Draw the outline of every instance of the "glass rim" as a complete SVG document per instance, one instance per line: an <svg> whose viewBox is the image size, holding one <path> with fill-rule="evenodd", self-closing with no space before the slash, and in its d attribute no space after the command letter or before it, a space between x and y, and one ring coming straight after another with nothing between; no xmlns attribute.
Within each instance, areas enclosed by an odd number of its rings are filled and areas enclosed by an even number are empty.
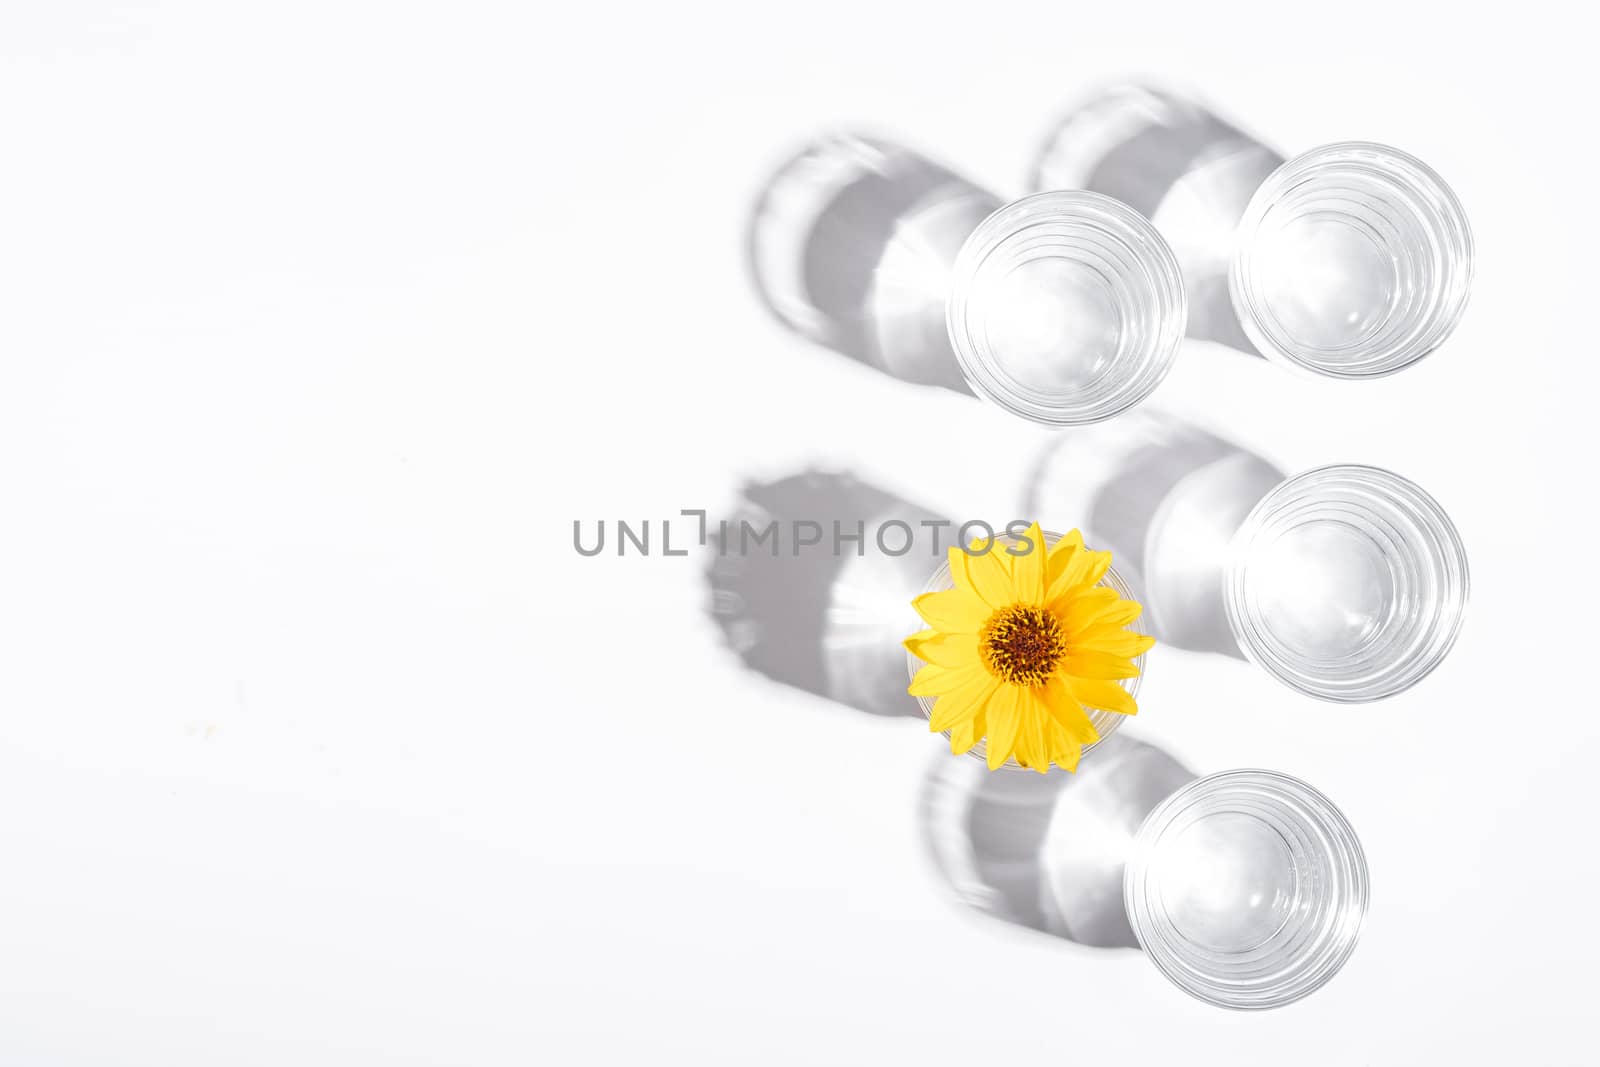
<svg viewBox="0 0 1600 1067"><path fill-rule="evenodd" d="M962 375L975 394L1016 415L1050 426L1086 425L1110 419L1143 401L1163 382L1171 369L1187 327L1187 295L1180 265L1168 242L1146 217L1124 203L1100 193L1076 190L1044 190L997 207L967 238L957 256L946 303L946 329ZM1141 268L1141 279L1153 295L1158 322L1151 339L1106 394L1087 403L1072 394L1029 389L1000 371L984 347L975 342L967 326L967 288L1000 244L1024 227L1056 219L1090 226L1128 253Z"/></svg>
<svg viewBox="0 0 1600 1067"><path fill-rule="evenodd" d="M1335 703L1369 703L1396 695L1417 684L1442 662L1459 638L1470 597L1470 568L1460 533L1444 508L1419 485L1388 469L1359 464L1329 464L1292 475L1271 490L1253 507L1230 541L1223 579L1224 608L1232 633L1246 658L1292 688L1308 696ZM1433 619L1438 628L1420 653L1364 677L1346 678L1316 671L1308 666L1309 660L1286 652L1269 635L1270 629L1251 608L1249 562L1255 542L1306 489L1350 487L1381 496L1385 502L1428 527L1434 543L1415 541L1408 545L1434 566L1445 595Z"/></svg>
<svg viewBox="0 0 1600 1067"><path fill-rule="evenodd" d="M1376 379L1400 372L1438 349L1454 330L1466 310L1475 271L1475 244L1466 212L1455 192L1431 166L1401 149L1375 142L1350 140L1321 145L1287 160L1265 179L1253 195L1237 227L1228 277L1229 293L1242 329L1261 354L1293 368L1323 377L1351 380ZM1317 169L1334 165L1395 183L1436 210L1438 218L1431 225L1420 210L1412 212L1441 247L1441 255L1454 271L1445 283L1435 288L1444 296L1417 327L1353 362L1328 358L1330 353L1362 352L1367 341L1326 349L1296 341L1283 330L1273 328L1274 319L1257 284L1255 265L1256 236L1266 218L1284 194L1314 179Z"/></svg>
<svg viewBox="0 0 1600 1067"><path fill-rule="evenodd" d="M1348 818L1324 793L1304 781L1282 772L1253 768L1237 768L1202 776L1173 791L1146 816L1136 833L1124 868L1123 891L1125 910L1139 946L1168 980L1190 995L1216 1006L1237 1010L1265 1010L1290 1004L1320 989L1339 972L1357 947L1370 902L1370 874L1363 846ZM1281 804L1280 813L1316 830L1307 839L1320 846L1323 860L1335 871L1345 894L1323 937L1299 946L1298 969L1278 970L1248 980L1238 975L1227 976L1221 963L1207 970L1202 954L1181 937L1165 937L1152 909L1149 891L1152 879L1151 864L1162 835L1198 804L1221 803L1219 808L1181 825L1185 830L1209 815L1237 814L1232 797L1253 794ZM1210 949L1211 956L1244 956L1243 962L1258 962L1257 949L1233 953Z"/></svg>

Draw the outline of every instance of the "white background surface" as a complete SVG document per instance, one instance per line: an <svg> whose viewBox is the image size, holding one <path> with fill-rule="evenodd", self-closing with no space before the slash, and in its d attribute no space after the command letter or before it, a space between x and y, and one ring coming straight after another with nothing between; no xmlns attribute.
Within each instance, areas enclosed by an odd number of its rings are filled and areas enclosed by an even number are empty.
<svg viewBox="0 0 1600 1067"><path fill-rule="evenodd" d="M1532 3L1479 18L1462 5L970 4L793 5L9 4L0 18L0 709L0 1064L1241 1063L1582 1062L1591 1058L1595 743L1592 656L1596 71L1589 33ZM1472 308L1447 349L1397 378L1359 385L1303 379L1191 344L1156 399L1297 469L1332 461L1378 462L1418 480L1452 511L1472 553L1475 600L1457 651L1422 687L1371 709L1317 705L1239 663L1168 650L1153 666L1132 731L1202 772L1253 765L1293 772L1334 796L1363 836L1375 884L1364 940L1343 974L1308 1001L1262 1016L1224 1013L1184 997L1135 952L1096 952L975 914L951 900L921 850L915 798L938 745L915 722L876 720L742 671L701 613L701 560L576 557L570 522L727 507L741 479L834 465L948 514L1011 516L1038 432L974 401L904 386L783 333L759 308L741 271L743 215L760 179L800 142L842 123L898 136L1006 195L1021 193L1031 151L1065 105L1105 79L1135 74L1187 87L1285 151L1352 137L1401 144L1441 170L1469 208L1481 254Z"/></svg>

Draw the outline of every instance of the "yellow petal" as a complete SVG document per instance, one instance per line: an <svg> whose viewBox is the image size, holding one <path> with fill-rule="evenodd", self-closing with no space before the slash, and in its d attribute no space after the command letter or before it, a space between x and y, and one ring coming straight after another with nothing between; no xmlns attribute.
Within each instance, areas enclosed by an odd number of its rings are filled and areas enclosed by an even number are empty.
<svg viewBox="0 0 1600 1067"><path fill-rule="evenodd" d="M914 655L928 663L948 667L956 668L979 663L978 635L962 633L941 634L935 631L924 631L903 642L906 648Z"/></svg>
<svg viewBox="0 0 1600 1067"><path fill-rule="evenodd" d="M1099 735L1088 715L1066 681L1059 675L1053 675L1041 688L1044 705L1050 714L1052 721L1059 726L1068 737L1079 744L1091 744L1099 740Z"/></svg>
<svg viewBox="0 0 1600 1067"><path fill-rule="evenodd" d="M1071 563L1076 552L1085 546L1079 529L1073 529L1057 541L1050 549L1047 561L1046 580L1048 589Z"/></svg>
<svg viewBox="0 0 1600 1067"><path fill-rule="evenodd" d="M1096 625L1080 633L1073 643L1075 649L1098 652L1131 659L1147 651L1157 643L1154 637L1129 631L1120 626L1100 626Z"/></svg>
<svg viewBox="0 0 1600 1067"><path fill-rule="evenodd" d="M986 713L980 709L972 718L953 727L950 732L952 754L965 754L985 735L987 728Z"/></svg>
<svg viewBox="0 0 1600 1067"><path fill-rule="evenodd" d="M1037 605L1045 603L1045 577L1047 566L1047 553L1043 535L1036 521L1027 530L1024 535L1032 545L1031 551L1011 557L1012 586L1015 603Z"/></svg>
<svg viewBox="0 0 1600 1067"><path fill-rule="evenodd" d="M1118 601L1118 595L1115 590L1104 587L1094 587L1051 602L1047 607L1056 614L1069 638L1090 626L1098 624L1099 615Z"/></svg>
<svg viewBox="0 0 1600 1067"><path fill-rule="evenodd" d="M912 605L921 617L938 631L949 633L977 633L992 613L991 609L972 592L960 588L923 594L912 601Z"/></svg>
<svg viewBox="0 0 1600 1067"><path fill-rule="evenodd" d="M976 677L990 677L986 669L980 663L964 667L953 668L929 664L918 671L907 689L911 696L935 696L956 691Z"/></svg>
<svg viewBox="0 0 1600 1067"><path fill-rule="evenodd" d="M1084 568L1080 580L1085 587L1091 587L1100 582L1110 568L1113 558L1112 552L1106 551L1091 551L1086 549L1080 554L1085 557Z"/></svg>
<svg viewBox="0 0 1600 1067"><path fill-rule="evenodd" d="M1066 683L1069 690L1080 703L1108 711L1131 715L1138 713L1134 699L1123 687L1112 681L1067 677Z"/></svg>
<svg viewBox="0 0 1600 1067"><path fill-rule="evenodd" d="M1128 659L1074 645L1061 662L1058 669L1066 675L1079 678L1113 680L1137 677L1139 669ZM976 637L973 641L974 657L976 654Z"/></svg>
<svg viewBox="0 0 1600 1067"><path fill-rule="evenodd" d="M988 765L991 770L999 769L1012 755L1016 744L1021 718L1019 707L1022 692L1018 687L1002 684L990 698L985 708L988 721L987 755Z"/></svg>
<svg viewBox="0 0 1600 1067"><path fill-rule="evenodd" d="M989 551L983 554L967 554L965 562L966 573L976 594L993 609L1000 609L1016 602L1012 587L1012 578L1003 548L996 542L991 541Z"/></svg>
<svg viewBox="0 0 1600 1067"><path fill-rule="evenodd" d="M969 573L968 565L969 557L968 552L961 545L952 545L947 548L947 558L953 583L956 588L971 592L974 596L978 596ZM975 540L972 544L976 545L981 543Z"/></svg>
<svg viewBox="0 0 1600 1067"><path fill-rule="evenodd" d="M1082 746L1057 725L1052 724L1052 760L1065 771L1074 772L1077 768L1082 752Z"/></svg>
<svg viewBox="0 0 1600 1067"><path fill-rule="evenodd" d="M930 715L930 729L934 732L942 732L953 729L958 724L969 721L983 709L989 697L1001 683L985 671L980 671L976 676L939 696L935 702Z"/></svg>
<svg viewBox="0 0 1600 1067"><path fill-rule="evenodd" d="M1047 771L1051 760L1050 732L1051 718L1038 689L1024 689L1021 704L1023 718L1019 734L1018 752L1026 751L1028 759L1022 764L1042 774Z"/></svg>
<svg viewBox="0 0 1600 1067"><path fill-rule="evenodd" d="M1076 591L1092 587L1102 578L1112 562L1112 554L1108 552L1096 552L1083 547L1080 543L1063 562L1053 575L1046 594L1046 603L1056 603Z"/></svg>
<svg viewBox="0 0 1600 1067"><path fill-rule="evenodd" d="M1070 623L1064 622L1070 637L1093 628L1112 626L1122 627L1136 620L1142 613L1142 605L1135 601L1118 599L1098 608L1088 609L1085 618Z"/></svg>
<svg viewBox="0 0 1600 1067"><path fill-rule="evenodd" d="M1011 752L1011 756L1017 764L1025 769L1036 769L1030 723L1026 706L1028 690L1018 688L1020 696L1017 712L1017 732Z"/></svg>

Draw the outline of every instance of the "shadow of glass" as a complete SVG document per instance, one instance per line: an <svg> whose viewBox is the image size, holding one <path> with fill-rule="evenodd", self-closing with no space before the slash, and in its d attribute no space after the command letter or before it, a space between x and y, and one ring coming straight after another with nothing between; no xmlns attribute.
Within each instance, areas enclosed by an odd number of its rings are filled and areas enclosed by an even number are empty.
<svg viewBox="0 0 1600 1067"><path fill-rule="evenodd" d="M1143 213L1170 243L1182 267L1189 305L1188 335L1258 355L1238 323L1229 292L1228 275L1235 232L1252 195L1268 175L1285 161L1283 157L1186 97L1141 86L1119 86L1103 92L1073 109L1052 131L1038 155L1031 187L1038 190L1082 188L1112 196Z"/></svg>
<svg viewBox="0 0 1600 1067"><path fill-rule="evenodd" d="M1075 773L990 772L980 761L940 754L931 765L925 779L920 815L926 843L943 877L963 903L1006 921L1094 948L1138 948L1123 904L1122 875L1129 848L1143 819L1165 798L1196 776L1162 749L1118 732L1086 756Z"/></svg>
<svg viewBox="0 0 1600 1067"><path fill-rule="evenodd" d="M746 486L738 510L721 527L706 574L710 614L746 666L774 680L874 715L923 717L917 701L907 693L908 678L903 639L924 626L909 604L924 588L954 536L949 521L845 474L807 472L773 482ZM791 536L796 522L814 524L817 543L798 547ZM777 540L760 542L745 534L745 524L758 531L776 522Z"/></svg>
<svg viewBox="0 0 1600 1067"><path fill-rule="evenodd" d="M818 139L783 165L758 194L748 229L748 263L756 289L775 318L798 334L904 381L969 392L950 344L945 323L945 299L953 263L964 240L1001 200L913 151L884 140L841 134Z"/></svg>
<svg viewBox="0 0 1600 1067"><path fill-rule="evenodd" d="M1090 545L1113 552L1117 567L1146 608L1144 618L1159 641L1170 646L1243 658L1223 606L1223 570L1231 539L1253 506L1287 475L1265 459L1181 419L1144 408L1112 421L1060 432L1037 459L1027 482L1024 512L1048 527L1079 527Z"/></svg>

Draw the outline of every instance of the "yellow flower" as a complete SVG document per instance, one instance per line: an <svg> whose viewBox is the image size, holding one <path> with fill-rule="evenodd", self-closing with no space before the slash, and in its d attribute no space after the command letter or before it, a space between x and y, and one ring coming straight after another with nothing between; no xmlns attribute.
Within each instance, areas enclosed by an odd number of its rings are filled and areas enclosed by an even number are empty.
<svg viewBox="0 0 1600 1067"><path fill-rule="evenodd" d="M1139 675L1133 659L1153 646L1155 639L1126 629L1142 612L1139 603L1121 599L1115 590L1098 584L1111 564L1111 553L1088 550L1075 529L1047 550L1037 522L1025 534L1034 550L1013 556L997 540L980 556L981 542L974 541L972 553L953 546L948 552L954 588L920 595L912 604L930 627L905 640L905 646L928 665L919 670L908 689L913 696L936 697L930 718L931 731L950 731L952 752L964 753L985 736L989 769L997 769L1013 756L1020 765L1044 773L1052 762L1075 771L1083 746L1100 740L1084 706L1130 715L1138 712L1134 699L1118 681Z"/></svg>

